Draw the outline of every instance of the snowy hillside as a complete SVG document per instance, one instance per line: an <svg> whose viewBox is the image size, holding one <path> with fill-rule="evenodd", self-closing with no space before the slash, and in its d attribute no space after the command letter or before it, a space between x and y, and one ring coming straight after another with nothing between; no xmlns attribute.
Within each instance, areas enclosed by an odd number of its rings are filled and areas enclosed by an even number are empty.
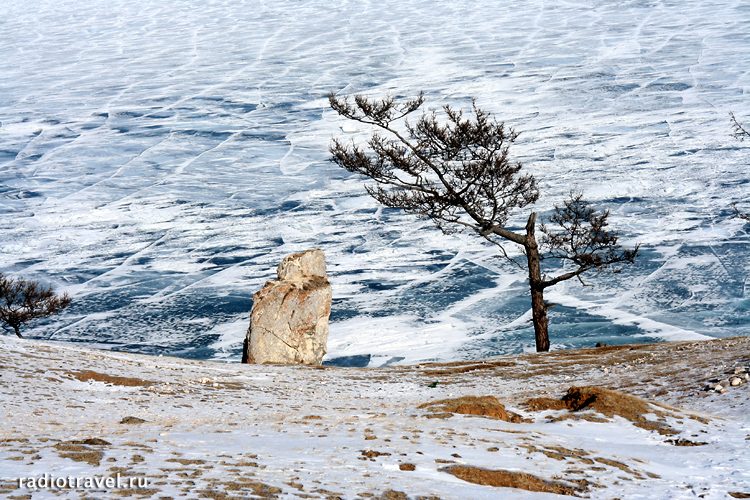
<svg viewBox="0 0 750 500"><path fill-rule="evenodd" d="M743 383L721 394L702 391L709 380L750 365L750 338L628 346L497 357L473 362L362 369L228 364L84 349L71 344L25 341L5 336L0 337L0 496L19 499L190 498L367 499L552 499L572 495L595 499L721 499L750 497L750 459L746 453L750 427L747 417L750 383ZM599 389L595 400L577 411L543 409L545 397L557 402L572 386L617 389L617 393ZM481 408L465 396L493 396L498 400L486 416L459 413L467 409L439 401L458 398L475 411ZM499 420L498 402L516 421ZM45 481L60 481L60 488Z"/></svg>

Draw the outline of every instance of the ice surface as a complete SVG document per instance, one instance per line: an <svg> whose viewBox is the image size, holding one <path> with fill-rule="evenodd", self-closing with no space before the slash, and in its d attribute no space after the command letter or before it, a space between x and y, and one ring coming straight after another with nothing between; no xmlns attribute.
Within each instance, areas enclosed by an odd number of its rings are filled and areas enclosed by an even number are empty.
<svg viewBox="0 0 750 500"><path fill-rule="evenodd" d="M372 363L465 358L521 351L534 345L523 273L469 234L445 237L428 223L377 205L365 196L361 181L326 161L331 136L362 138L369 130L345 122L328 109L325 93L413 96L423 88L430 106L468 106L472 98L522 133L513 153L539 178L544 192L536 209L545 214L570 190L584 189L597 206L610 208L627 244L642 243L639 262L621 274L589 278L592 288L569 281L552 290L551 332L553 348L674 338L719 337L750 333L748 286L748 225L733 216L731 203L749 200L747 170L750 146L730 137L729 110L749 123L750 7L735 1L655 2L598 0L581 4L531 1L510 9L493 2L382 2L280 1L75 2L5 2L0 44L0 271L49 281L74 295L74 305L65 313L27 332L31 336L147 353L166 353L195 358L238 359L253 296L286 254L318 246L326 251L334 293L329 359L356 355ZM513 223L520 227L526 215L519 213Z"/></svg>

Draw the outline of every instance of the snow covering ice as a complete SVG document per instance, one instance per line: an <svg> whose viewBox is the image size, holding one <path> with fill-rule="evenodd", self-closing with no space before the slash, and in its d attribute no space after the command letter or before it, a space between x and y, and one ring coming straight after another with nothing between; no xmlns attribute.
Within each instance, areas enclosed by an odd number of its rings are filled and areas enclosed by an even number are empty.
<svg viewBox="0 0 750 500"><path fill-rule="evenodd" d="M652 1L528 2L326 1L35 1L7 0L0 25L0 271L46 281L74 296L71 308L26 332L30 337L82 343L92 347L204 359L238 360L254 294L286 254L316 247L326 250L334 297L328 359L332 362L376 365L433 360L468 359L532 349L533 341L524 273L470 234L444 236L428 222L379 206L365 194L362 180L327 161L331 137L365 137L369 130L341 120L327 105L326 93L411 97L424 89L429 110L445 104L468 108L472 99L522 134L512 152L540 181L543 193L536 208L543 216L571 190L583 190L598 208L609 208L626 245L641 244L641 258L620 274L588 277L590 288L571 281L549 290L552 348L750 334L748 224L733 216L732 202L750 209L747 171L750 143L731 138L729 111L750 124L750 6L740 1ZM521 228L527 214L518 212L512 223Z"/></svg>

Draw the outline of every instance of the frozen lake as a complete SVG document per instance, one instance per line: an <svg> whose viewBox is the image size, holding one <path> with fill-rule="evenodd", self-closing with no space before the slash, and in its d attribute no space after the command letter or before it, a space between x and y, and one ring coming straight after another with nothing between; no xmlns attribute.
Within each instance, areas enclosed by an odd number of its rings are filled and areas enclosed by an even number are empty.
<svg viewBox="0 0 750 500"><path fill-rule="evenodd" d="M326 93L413 96L424 89L428 107L479 105L522 133L512 152L539 181L543 192L536 208L543 216L571 190L582 190L599 207L608 207L626 246L641 242L641 258L620 274L589 275L590 288L571 280L549 290L552 348L750 334L750 225L733 216L733 201L750 210L750 143L732 139L728 112L750 125L750 5L739 1L654 1L516 2L510 10L490 1L274 1L7 1L0 29L0 271L46 281L75 297L68 311L25 331L29 337L84 343L94 347L206 359L238 360L254 293L270 278L282 256L316 246L326 251L334 297L328 359L351 356L372 364L470 358L532 349L534 341L524 271L496 257L497 252L471 234L444 236L428 222L379 206L366 195L361 180L327 161L331 137L364 137L366 128L353 129L328 108ZM520 228L529 213L519 212L513 223Z"/></svg>

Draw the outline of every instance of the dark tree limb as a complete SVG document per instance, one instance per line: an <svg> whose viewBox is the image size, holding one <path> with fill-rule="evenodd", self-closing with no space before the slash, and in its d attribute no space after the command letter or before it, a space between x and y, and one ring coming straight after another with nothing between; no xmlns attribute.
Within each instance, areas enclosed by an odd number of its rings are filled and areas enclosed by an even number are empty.
<svg viewBox="0 0 750 500"><path fill-rule="evenodd" d="M733 112L729 112L730 120L732 124L732 134L735 139L742 141L746 138L750 137L750 132L744 128L743 124L737 119Z"/></svg>
<svg viewBox="0 0 750 500"><path fill-rule="evenodd" d="M750 221L750 213L741 212L738 208L735 203L731 204L731 205L735 212L736 216L741 218L747 221Z"/></svg>
<svg viewBox="0 0 750 500"><path fill-rule="evenodd" d="M638 245L632 250L622 249L618 242L618 233L608 230L609 211L597 213L583 197L582 193L571 193L569 199L565 200L563 206L555 206L554 212L548 219L560 229L554 229L542 223L541 230L544 234L543 242L548 251L544 258L571 261L578 269L543 282L545 288L575 277L580 279L580 275L590 270L600 271L618 264L632 264L638 252Z"/></svg>

